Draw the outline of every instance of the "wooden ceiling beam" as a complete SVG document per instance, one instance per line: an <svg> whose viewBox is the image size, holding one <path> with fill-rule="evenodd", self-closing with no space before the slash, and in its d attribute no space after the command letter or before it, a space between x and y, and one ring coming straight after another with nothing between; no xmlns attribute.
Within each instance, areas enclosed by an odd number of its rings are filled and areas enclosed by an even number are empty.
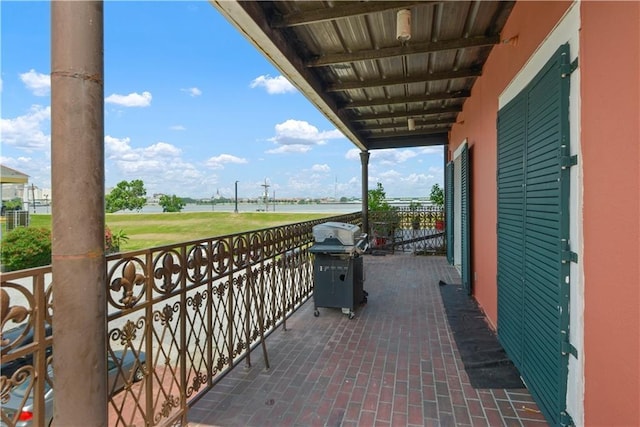
<svg viewBox="0 0 640 427"><path fill-rule="evenodd" d="M338 53L328 54L313 58L304 62L307 67L316 67L347 63L359 62L369 60L375 60L417 54L421 54L485 46L492 46L500 43L500 37L497 35L488 37L475 37L433 42L429 41L416 43L412 42L402 46L397 46L379 49L366 50L347 53Z"/></svg>
<svg viewBox="0 0 640 427"><path fill-rule="evenodd" d="M385 138L369 138L365 142L369 150L396 148L435 146L444 145L448 144L448 132L440 132L442 133L426 134L421 134L423 135L413 133L409 136L392 136L390 135Z"/></svg>
<svg viewBox="0 0 640 427"><path fill-rule="evenodd" d="M462 78L479 77L482 72L480 69L466 69L464 70L437 72L406 77L402 76L383 79L330 84L325 89L326 92L334 92L347 90L362 89L386 86L446 80Z"/></svg>
<svg viewBox="0 0 640 427"><path fill-rule="evenodd" d="M470 97L470 90L460 90L462 91L447 92L431 94L425 94L391 98L381 98L369 100L357 101L351 101L338 108L342 109L363 108L376 106L389 105L405 104L409 103L448 100Z"/></svg>
<svg viewBox="0 0 640 427"><path fill-rule="evenodd" d="M346 18L391 10L409 8L414 5L429 5L439 3L438 1L426 1L412 0L410 1L371 1L352 3L342 5L341 2L336 2L337 6L329 8L292 12L282 16L275 16L271 19L270 26L273 28L283 28L311 24L333 20Z"/></svg>
<svg viewBox="0 0 640 427"><path fill-rule="evenodd" d="M352 117L352 121L357 122L372 120L378 120L410 117L417 118L422 116L449 113L457 113L462 111L462 106L456 106L452 107L438 108L416 110L388 113L370 114Z"/></svg>
<svg viewBox="0 0 640 427"><path fill-rule="evenodd" d="M364 132L376 130L392 129L403 128L408 128L407 121L400 121L400 122L381 124L364 125L357 130L360 132ZM455 116L446 119L428 120L416 119L415 122L416 127L421 126L450 126L454 124L456 120Z"/></svg>
<svg viewBox="0 0 640 427"><path fill-rule="evenodd" d="M416 129L410 132L409 130L397 132L389 133L374 133L367 135L367 141L371 142L376 140L393 137L393 138L410 137L416 137L424 135L430 135L446 133L450 130L450 127L442 127L444 128L430 129L422 129L424 130Z"/></svg>

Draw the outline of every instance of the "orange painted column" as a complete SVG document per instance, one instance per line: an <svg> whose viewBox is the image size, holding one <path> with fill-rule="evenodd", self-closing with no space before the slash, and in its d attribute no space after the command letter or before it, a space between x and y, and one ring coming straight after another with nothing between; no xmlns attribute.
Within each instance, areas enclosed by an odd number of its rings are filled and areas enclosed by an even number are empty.
<svg viewBox="0 0 640 427"><path fill-rule="evenodd" d="M585 324L585 423L589 426L640 426L640 165L640 2L582 2L581 10L580 66L581 70L582 146L582 161L584 176L584 222Z"/></svg>

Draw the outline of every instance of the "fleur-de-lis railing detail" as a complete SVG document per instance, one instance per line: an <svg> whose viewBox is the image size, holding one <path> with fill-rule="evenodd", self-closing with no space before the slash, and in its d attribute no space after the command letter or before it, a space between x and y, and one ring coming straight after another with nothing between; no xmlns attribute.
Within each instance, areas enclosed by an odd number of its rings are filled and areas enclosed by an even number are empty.
<svg viewBox="0 0 640 427"><path fill-rule="evenodd" d="M200 293L196 293L188 302L188 304L192 306L195 311L199 311L202 308L204 299L203 295Z"/></svg>
<svg viewBox="0 0 640 427"><path fill-rule="evenodd" d="M163 292L168 293L174 290L178 283L178 280L174 281L172 279L174 274L179 274L181 271L181 266L175 262L174 257L172 252L166 252L162 257L162 266L154 270L154 277L157 279L162 279L162 283L160 288Z"/></svg>
<svg viewBox="0 0 640 427"><path fill-rule="evenodd" d="M29 310L22 306L11 306L10 297L8 293L4 289L0 289L0 330L1 332L7 322L11 320L15 323L19 323L25 320L29 314ZM10 343L9 340L4 338L0 332L0 341L2 346L6 346Z"/></svg>
<svg viewBox="0 0 640 427"><path fill-rule="evenodd" d="M187 264L188 269L193 271L190 277L193 282L198 282L204 279L206 274L206 269L209 262L206 250L203 246L199 245L191 249Z"/></svg>
<svg viewBox="0 0 640 427"><path fill-rule="evenodd" d="M216 295L218 298L222 298L224 296L226 288L227 290L228 288L228 282L225 282L218 285L219 286L214 286L212 290Z"/></svg>
<svg viewBox="0 0 640 427"><path fill-rule="evenodd" d="M121 343L122 345L126 345L131 343L136 337L136 326L132 321L128 321L125 325L122 330Z"/></svg>
<svg viewBox="0 0 640 427"><path fill-rule="evenodd" d="M230 258L231 252L229 248L229 244L224 240L218 240L213 243L212 250L212 266L215 272L219 274L223 273L228 269L230 262Z"/></svg>
<svg viewBox="0 0 640 427"><path fill-rule="evenodd" d="M157 424L162 418L167 418L170 414L172 409L178 407L180 403L180 399L177 397L172 396L174 395L169 395L166 401L161 405L161 409L154 419Z"/></svg>
<svg viewBox="0 0 640 427"><path fill-rule="evenodd" d="M203 384L205 384L207 380L207 376L202 372L197 372L193 377L191 386L187 388L187 396L190 396L194 392L199 390Z"/></svg>
<svg viewBox="0 0 640 427"><path fill-rule="evenodd" d="M174 309L168 304L163 307L162 312L160 316L160 322L162 326L164 326L168 323L170 323L173 319L173 317Z"/></svg>
<svg viewBox="0 0 640 427"><path fill-rule="evenodd" d="M221 372L226 365L228 364L230 359L228 357L224 356L220 356L217 360L217 362L215 366L215 372L213 373Z"/></svg>
<svg viewBox="0 0 640 427"><path fill-rule="evenodd" d="M125 308L131 308L138 302L141 296L134 296L134 287L142 285L145 283L145 276L136 272L136 268L134 263L130 261L127 261L122 272L122 277L116 279L110 284L110 289L116 292L120 292L122 289L122 297L119 301L123 306Z"/></svg>

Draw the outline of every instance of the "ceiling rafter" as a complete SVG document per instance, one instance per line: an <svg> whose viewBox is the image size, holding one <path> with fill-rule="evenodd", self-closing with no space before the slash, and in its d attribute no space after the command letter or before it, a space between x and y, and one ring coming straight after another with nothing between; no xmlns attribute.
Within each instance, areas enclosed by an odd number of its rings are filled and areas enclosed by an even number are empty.
<svg viewBox="0 0 640 427"><path fill-rule="evenodd" d="M396 137L395 135L391 135L386 138L367 138L366 142L369 150L415 147L431 146L446 145L448 142L448 132L440 132L442 133L426 134L417 134L413 133L409 136Z"/></svg>
<svg viewBox="0 0 640 427"><path fill-rule="evenodd" d="M431 94L425 94L402 97L386 98L378 98L370 100L356 101L352 101L339 107L340 110L344 109L363 108L376 106L389 105L404 104L418 102L424 102L444 100L450 100L462 98L467 98L471 95L469 90L460 90L462 91L447 92Z"/></svg>
<svg viewBox="0 0 640 427"><path fill-rule="evenodd" d="M366 132L368 131L389 129L404 128L408 128L408 125L406 121L401 121L401 122L378 124L364 125L357 130ZM453 124L457 121L455 117L451 117L446 119L429 120L415 119L415 123L416 127L421 126L448 126Z"/></svg>
<svg viewBox="0 0 640 427"><path fill-rule="evenodd" d="M432 115L448 113L457 113L462 111L462 106L455 106L453 107L435 108L429 109L415 110L387 113L371 114L356 116L352 119L355 122L371 120L378 120L411 117L415 118L428 115Z"/></svg>
<svg viewBox="0 0 640 427"><path fill-rule="evenodd" d="M305 61L305 66L310 67L314 67L381 59L409 55L430 53L476 47L491 46L498 44L500 41L500 37L497 35L488 37L480 37L464 38L442 41L409 43L402 46L398 46L344 53L331 53L313 58Z"/></svg>
<svg viewBox="0 0 640 427"><path fill-rule="evenodd" d="M271 18L270 25L273 28L282 28L306 25L333 20L346 18L391 10L408 8L414 5L426 5L438 3L437 1L428 1L412 0L410 1L368 1L341 5L341 2L337 2L338 6L322 9L308 10L293 12L280 16L276 15Z"/></svg>
<svg viewBox="0 0 640 427"><path fill-rule="evenodd" d="M477 77L481 76L482 72L480 69L466 69L464 70L437 72L406 77L402 76L392 78L363 81L329 84L325 89L326 92L334 92L347 90L362 89L386 86L437 81L462 78Z"/></svg>
<svg viewBox="0 0 640 427"><path fill-rule="evenodd" d="M445 133L449 131L451 127L441 127L443 128L431 129L427 129L421 130L417 129L409 132L409 130L390 133L372 133L367 136L367 140L370 141L378 139L387 138L391 136L396 137L414 137L426 135L435 135Z"/></svg>

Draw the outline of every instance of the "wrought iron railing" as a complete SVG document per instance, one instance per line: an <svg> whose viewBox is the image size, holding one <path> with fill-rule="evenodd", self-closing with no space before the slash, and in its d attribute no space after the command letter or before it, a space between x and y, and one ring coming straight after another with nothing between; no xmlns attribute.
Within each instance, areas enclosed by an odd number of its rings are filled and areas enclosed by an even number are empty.
<svg viewBox="0 0 640 427"><path fill-rule="evenodd" d="M431 254L440 255L446 253L446 243L444 229L444 208L436 206L430 205L426 206L417 206L393 207L387 210L369 211L369 224L372 250L383 250L392 252L396 250L407 251L426 255Z"/></svg>
<svg viewBox="0 0 640 427"><path fill-rule="evenodd" d="M262 344L265 363L269 363L264 338L281 325L286 328L286 319L311 295L313 286L311 258L307 248L313 243L312 226L329 220L361 224L361 213L355 213L266 229L111 255L107 257L108 360L113 364L109 373L109 426L148 425L179 425L185 422L189 407L215 385L229 370L242 361L251 364L251 350ZM12 426L18 421L19 411L32 402L35 425L47 425L52 410L44 396L53 379L50 375L53 315L52 306L53 289L51 266L2 274L0 292L2 344L1 357L3 371L0 377L0 424ZM16 386L23 388L23 399L14 403Z"/></svg>

